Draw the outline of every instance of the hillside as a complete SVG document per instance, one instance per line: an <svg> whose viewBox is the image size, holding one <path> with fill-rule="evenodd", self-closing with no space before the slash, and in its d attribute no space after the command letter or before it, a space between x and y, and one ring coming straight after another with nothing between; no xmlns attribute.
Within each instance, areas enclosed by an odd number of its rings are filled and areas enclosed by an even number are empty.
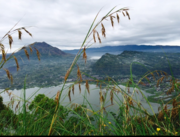
<svg viewBox="0 0 180 137"><path fill-rule="evenodd" d="M114 55L106 53L93 65L92 66L93 71L94 71L99 74L103 75L107 74L108 75L130 75L130 67L131 63L136 62L137 62L143 65L136 64L138 63L132 65L132 71L134 75L142 75L148 71L149 69L150 71L157 70L161 70L171 74L171 73L169 65L170 62L171 68L172 66L172 71L174 75L180 75L180 71L179 70L180 66L180 62L179 57L180 59L180 53L157 53L149 52L129 51L124 51L124 52L118 55Z"/></svg>

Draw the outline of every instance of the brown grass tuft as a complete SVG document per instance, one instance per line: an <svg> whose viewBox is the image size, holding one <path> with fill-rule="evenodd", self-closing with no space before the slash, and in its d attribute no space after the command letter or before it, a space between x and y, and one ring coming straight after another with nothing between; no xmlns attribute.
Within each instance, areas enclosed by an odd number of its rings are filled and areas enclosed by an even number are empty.
<svg viewBox="0 0 180 137"><path fill-rule="evenodd" d="M83 53L83 59L85 59L85 64L87 60L87 56L85 47L84 46Z"/></svg>
<svg viewBox="0 0 180 137"><path fill-rule="evenodd" d="M13 39L11 35L8 35L9 42L10 48L11 50L11 44L12 46Z"/></svg>
<svg viewBox="0 0 180 137"><path fill-rule="evenodd" d="M89 94L90 94L89 87L88 80L86 80L86 88Z"/></svg>
<svg viewBox="0 0 180 137"><path fill-rule="evenodd" d="M17 71L19 70L19 66L17 58L14 56L13 56L15 60L16 63Z"/></svg>
<svg viewBox="0 0 180 137"><path fill-rule="evenodd" d="M8 69L3 68L6 72L7 75L9 79L11 78L10 75L10 73Z"/></svg>
<svg viewBox="0 0 180 137"><path fill-rule="evenodd" d="M29 59L29 55L26 49L24 47L24 51L28 59Z"/></svg>
<svg viewBox="0 0 180 137"><path fill-rule="evenodd" d="M22 32L19 30L18 31L18 35L20 41L22 37Z"/></svg>
<svg viewBox="0 0 180 137"><path fill-rule="evenodd" d="M104 26L101 22L102 30L101 28L102 33L102 37L103 35L106 39L105 28Z"/></svg>
<svg viewBox="0 0 180 137"><path fill-rule="evenodd" d="M154 80L155 80L155 77L153 73L151 72L150 74L152 75Z"/></svg>

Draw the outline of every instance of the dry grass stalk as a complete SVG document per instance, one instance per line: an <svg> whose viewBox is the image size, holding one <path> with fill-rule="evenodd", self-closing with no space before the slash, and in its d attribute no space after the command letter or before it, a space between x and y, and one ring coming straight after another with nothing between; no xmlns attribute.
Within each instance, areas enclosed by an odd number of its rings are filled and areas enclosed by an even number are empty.
<svg viewBox="0 0 180 137"><path fill-rule="evenodd" d="M89 86L88 81L87 79L86 82L86 88L89 94L90 94Z"/></svg>
<svg viewBox="0 0 180 137"><path fill-rule="evenodd" d="M11 35L8 35L9 42L10 48L11 50L11 44L12 46L13 39Z"/></svg>
<svg viewBox="0 0 180 137"><path fill-rule="evenodd" d="M22 32L19 30L18 31L18 35L20 41L22 37Z"/></svg>
<svg viewBox="0 0 180 137"><path fill-rule="evenodd" d="M144 85L146 85L144 82L140 81L139 84Z"/></svg>
<svg viewBox="0 0 180 137"><path fill-rule="evenodd" d="M93 30L93 37L95 44L96 42L96 40L95 36L96 30Z"/></svg>
<svg viewBox="0 0 180 137"><path fill-rule="evenodd" d="M32 38L32 34L23 27L21 28L24 29Z"/></svg>
<svg viewBox="0 0 180 137"><path fill-rule="evenodd" d="M101 28L102 33L102 37L103 35L106 39L105 28L104 26L101 22L102 30Z"/></svg>
<svg viewBox="0 0 180 137"><path fill-rule="evenodd" d="M70 71L69 69L68 69L65 75L64 80L66 81L69 75Z"/></svg>
<svg viewBox="0 0 180 137"><path fill-rule="evenodd" d="M17 58L14 56L13 56L15 60L16 63L17 71L19 70L19 66Z"/></svg>
<svg viewBox="0 0 180 137"><path fill-rule="evenodd" d="M96 87L98 87L98 83L99 81L97 79Z"/></svg>
<svg viewBox="0 0 180 137"><path fill-rule="evenodd" d="M71 103L71 98L70 91L71 93L71 88L69 86L69 89L68 96Z"/></svg>
<svg viewBox="0 0 180 137"><path fill-rule="evenodd" d="M101 42L101 40L98 32L97 33L98 38L100 44Z"/></svg>
<svg viewBox="0 0 180 137"><path fill-rule="evenodd" d="M82 78L80 70L78 65L77 64L78 69L77 70L77 76L80 80L80 82L82 82Z"/></svg>
<svg viewBox="0 0 180 137"><path fill-rule="evenodd" d="M6 72L7 75L9 79L11 78L10 75L10 73L8 69L3 68Z"/></svg>
<svg viewBox="0 0 180 137"><path fill-rule="evenodd" d="M29 59L29 55L26 49L24 47L24 51L28 59Z"/></svg>
<svg viewBox="0 0 180 137"><path fill-rule="evenodd" d="M162 71L160 71L161 75L163 75Z"/></svg>
<svg viewBox="0 0 180 137"><path fill-rule="evenodd" d="M87 60L87 56L85 47L84 46L83 53L83 59L85 59L85 64Z"/></svg>
<svg viewBox="0 0 180 137"><path fill-rule="evenodd" d="M81 95L81 86L79 82L79 91Z"/></svg>
<svg viewBox="0 0 180 137"><path fill-rule="evenodd" d="M118 13L116 13L118 24L120 19Z"/></svg>
<svg viewBox="0 0 180 137"><path fill-rule="evenodd" d="M169 75L165 72L163 72L165 76Z"/></svg>
<svg viewBox="0 0 180 137"><path fill-rule="evenodd" d="M74 85L72 85L72 92L74 96Z"/></svg>

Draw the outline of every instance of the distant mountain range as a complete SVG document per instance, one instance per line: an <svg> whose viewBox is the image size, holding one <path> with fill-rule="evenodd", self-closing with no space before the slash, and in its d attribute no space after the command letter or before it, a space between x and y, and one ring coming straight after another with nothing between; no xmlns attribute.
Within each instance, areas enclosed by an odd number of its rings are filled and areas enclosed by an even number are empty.
<svg viewBox="0 0 180 137"><path fill-rule="evenodd" d="M131 63L135 62L139 62L132 65L132 73L135 75L142 75L148 71L161 70L166 72L169 74L171 74L171 70L174 75L180 75L180 53L164 53L156 52L158 53L150 52L128 51L124 51L124 52L118 55L114 55L107 53L102 56L92 67L93 71L97 73L97 74L106 75L130 75L130 67Z"/></svg>
<svg viewBox="0 0 180 137"><path fill-rule="evenodd" d="M86 49L87 54L92 54L99 53L103 52L104 53L119 54L124 51L126 50L127 51L135 51L152 52L171 52L175 53L180 52L180 46L166 46L158 45L154 46L150 45L124 45L120 46L106 46L98 48L90 48ZM75 54L80 50L76 49L74 50L62 50L67 53Z"/></svg>

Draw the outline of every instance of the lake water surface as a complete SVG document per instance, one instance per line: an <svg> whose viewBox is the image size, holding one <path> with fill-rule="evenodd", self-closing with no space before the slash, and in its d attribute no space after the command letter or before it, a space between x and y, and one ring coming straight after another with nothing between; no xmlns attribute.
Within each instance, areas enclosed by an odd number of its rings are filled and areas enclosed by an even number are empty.
<svg viewBox="0 0 180 137"><path fill-rule="evenodd" d="M91 109L90 105L88 105L88 102L90 103L93 109L93 110L98 111L100 108L100 100L99 102L100 95L99 97L100 88L93 84L89 84L90 92L90 96L88 93L85 87L85 84L81 84L81 94L79 90L79 86L77 83L74 87L75 90L73 95L71 90L71 103L68 96L69 86L73 84L74 83L67 83L62 93L60 101L61 105L65 106L69 106L69 108L72 103L83 104L85 104ZM52 98L54 99L58 91L60 91L62 87L62 83L61 85L44 88L38 88L38 87L26 89L26 100L27 98L29 103L30 102L34 99L34 97L39 94L44 94L50 98ZM111 111L117 114L119 106L121 105L123 101L123 97L121 93L118 93L114 94L114 102L113 100L114 105L111 105L110 97L110 90L102 89L102 91L104 96L104 98L106 93L105 106L104 104L105 107L110 105L112 106L106 108L106 112ZM156 103L150 103L151 105L153 110L152 112L151 108L144 98L140 92L137 93L139 93L138 95L135 91L132 98L139 102L140 102L145 109L151 114L153 114L153 111L156 113L158 113L158 107L160 107L160 104ZM9 90L9 92L13 92L12 93L11 97L13 94L15 97L15 102L13 108L14 111L15 109L15 107L18 101L23 99L23 90L18 90L14 89L16 90ZM6 92L5 93L1 93L1 96L3 97L3 101L6 105L10 100L11 99ZM119 87L127 93L127 89L125 86L119 85ZM145 96L146 97L150 96L152 94L146 93L147 92L141 90L142 92ZM133 90L137 90L140 91L137 89L129 88L131 93L128 94L130 95L132 95ZM0 91L3 91L2 88Z"/></svg>

